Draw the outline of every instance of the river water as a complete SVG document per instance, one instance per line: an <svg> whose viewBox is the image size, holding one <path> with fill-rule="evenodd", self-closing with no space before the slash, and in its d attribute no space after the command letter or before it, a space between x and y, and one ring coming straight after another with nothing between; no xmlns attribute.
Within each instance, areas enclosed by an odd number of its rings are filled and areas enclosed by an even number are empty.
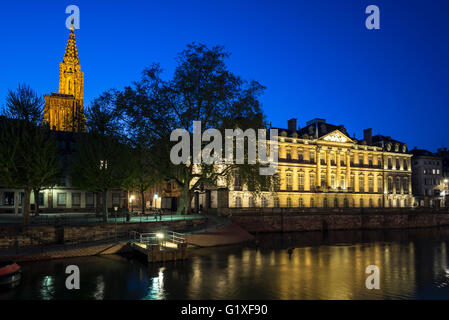
<svg viewBox="0 0 449 320"><path fill-rule="evenodd" d="M131 256L124 257L116 255L65 259L30 263L23 263L23 280L21 285L13 290L0 292L0 299L294 299L449 299L449 229L445 228L395 231L343 231L323 233L318 232L257 235L257 243L245 245L194 250L187 261L157 265L149 265ZM67 265L77 265L80 270L80 290L66 290L65 285ZM368 265L378 265L380 289L368 290L364 284L368 276L365 272ZM294 248L290 255L287 248Z"/></svg>

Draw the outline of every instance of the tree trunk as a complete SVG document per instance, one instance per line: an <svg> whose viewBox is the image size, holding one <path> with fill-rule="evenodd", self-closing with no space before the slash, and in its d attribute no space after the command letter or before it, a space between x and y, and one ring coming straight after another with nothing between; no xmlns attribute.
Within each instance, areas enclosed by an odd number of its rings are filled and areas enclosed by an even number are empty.
<svg viewBox="0 0 449 320"><path fill-rule="evenodd" d="M34 189L33 192L34 190L34 194L35 210L36 210L35 212L35 216L39 216L39 197L40 189Z"/></svg>
<svg viewBox="0 0 449 320"><path fill-rule="evenodd" d="M103 192L103 203L104 217L104 221L107 222L108 222L108 213L107 198L108 192L109 191L105 190Z"/></svg>
<svg viewBox="0 0 449 320"><path fill-rule="evenodd" d="M142 211L142 215L146 214L145 213L145 202L144 195L144 191L141 191L141 199Z"/></svg>
<svg viewBox="0 0 449 320"><path fill-rule="evenodd" d="M25 196L23 205L22 209L23 219L23 225L27 225L29 224L30 208L30 204L31 188L26 188L24 189L25 193Z"/></svg>
<svg viewBox="0 0 449 320"><path fill-rule="evenodd" d="M180 206L178 206L177 210L177 214L190 214L192 195L191 197L191 192L188 184L187 184L183 186L181 193L180 202Z"/></svg>

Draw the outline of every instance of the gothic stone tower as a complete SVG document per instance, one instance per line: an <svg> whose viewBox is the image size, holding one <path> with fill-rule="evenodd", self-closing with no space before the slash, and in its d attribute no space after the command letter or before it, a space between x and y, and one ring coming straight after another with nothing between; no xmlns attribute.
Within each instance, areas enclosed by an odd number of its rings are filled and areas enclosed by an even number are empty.
<svg viewBox="0 0 449 320"><path fill-rule="evenodd" d="M85 130L85 119L83 109L83 83L84 75L81 71L73 26L70 32L63 60L59 66L59 92L48 95L44 95L45 103L43 121L49 125L51 130L79 132Z"/></svg>

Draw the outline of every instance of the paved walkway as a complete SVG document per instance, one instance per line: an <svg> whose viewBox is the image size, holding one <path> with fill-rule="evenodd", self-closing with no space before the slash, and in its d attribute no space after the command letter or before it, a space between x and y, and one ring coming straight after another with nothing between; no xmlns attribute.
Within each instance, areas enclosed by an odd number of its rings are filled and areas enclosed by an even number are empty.
<svg viewBox="0 0 449 320"><path fill-rule="evenodd" d="M58 224L69 225L92 224L104 223L103 217L97 216L93 213L60 213L56 214L40 214L38 217L34 216L30 216L30 225L49 225ZM150 222L163 221L171 221L188 220L204 218L204 215L189 215L163 214L162 216L151 214L144 215L133 215L129 221L126 221L126 217L115 217L114 215L110 215L108 221L109 224ZM0 214L0 225L21 224L23 219L22 215L6 214Z"/></svg>

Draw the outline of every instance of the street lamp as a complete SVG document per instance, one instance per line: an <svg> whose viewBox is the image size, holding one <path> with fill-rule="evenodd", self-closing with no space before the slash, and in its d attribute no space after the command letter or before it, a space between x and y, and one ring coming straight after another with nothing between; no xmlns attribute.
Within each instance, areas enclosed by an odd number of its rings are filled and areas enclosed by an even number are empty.
<svg viewBox="0 0 449 320"><path fill-rule="evenodd" d="M129 199L129 201L131 205L131 212L133 212L133 201L135 198L134 194L133 196L132 194Z"/></svg>

